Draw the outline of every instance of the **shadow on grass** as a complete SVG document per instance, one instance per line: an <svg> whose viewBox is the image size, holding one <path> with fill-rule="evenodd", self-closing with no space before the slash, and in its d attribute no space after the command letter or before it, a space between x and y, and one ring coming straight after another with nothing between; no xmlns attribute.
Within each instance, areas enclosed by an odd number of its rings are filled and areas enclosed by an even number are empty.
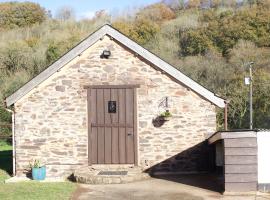
<svg viewBox="0 0 270 200"><path fill-rule="evenodd" d="M5 141L1 140L0 147L0 170L4 170L5 171L9 174L11 175L12 173L12 150L8 150L11 148L11 141L7 141L7 140Z"/></svg>
<svg viewBox="0 0 270 200"><path fill-rule="evenodd" d="M8 150L4 151L0 151L0 169L5 171L9 174L11 175L12 173L12 150Z"/></svg>

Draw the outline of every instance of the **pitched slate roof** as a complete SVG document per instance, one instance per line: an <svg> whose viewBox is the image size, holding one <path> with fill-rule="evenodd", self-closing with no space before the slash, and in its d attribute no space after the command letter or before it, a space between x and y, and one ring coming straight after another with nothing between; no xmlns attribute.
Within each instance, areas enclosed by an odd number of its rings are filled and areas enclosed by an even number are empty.
<svg viewBox="0 0 270 200"><path fill-rule="evenodd" d="M81 54L100 39L104 36L107 35L111 37L134 52L166 73L180 82L184 85L192 90L204 98L217 106L222 108L225 107L225 103L223 99L217 96L212 92L208 90L193 80L182 73L174 67L164 61L160 58L136 43L120 32L109 25L106 24L89 36L84 40L68 52L59 59L38 75L31 80L10 96L6 98L6 103L7 107L12 105L42 82L48 78L58 70L64 66L75 58Z"/></svg>

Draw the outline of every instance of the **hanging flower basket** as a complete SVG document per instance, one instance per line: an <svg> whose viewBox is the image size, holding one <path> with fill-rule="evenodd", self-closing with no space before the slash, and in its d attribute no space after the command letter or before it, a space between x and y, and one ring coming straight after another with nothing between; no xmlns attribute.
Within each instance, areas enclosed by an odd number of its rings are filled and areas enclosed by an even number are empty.
<svg viewBox="0 0 270 200"><path fill-rule="evenodd" d="M161 113L159 117L165 121L169 121L172 116L172 115L169 110L164 111L166 112Z"/></svg>

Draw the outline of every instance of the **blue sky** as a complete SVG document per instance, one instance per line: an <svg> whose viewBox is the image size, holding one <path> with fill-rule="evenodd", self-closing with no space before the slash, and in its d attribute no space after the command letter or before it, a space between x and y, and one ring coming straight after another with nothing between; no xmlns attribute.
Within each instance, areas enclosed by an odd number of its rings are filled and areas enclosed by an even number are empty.
<svg viewBox="0 0 270 200"><path fill-rule="evenodd" d="M39 3L43 8L44 6L47 10L51 10L53 15L54 15L57 10L61 7L66 6L72 7L75 11L77 18L79 18L93 15L96 11L103 9L116 12L121 10L125 10L128 8L137 7L141 7L139 6L150 4L154 2L158 2L158 0L27 0L30 1ZM0 2L4 2L6 1L0 0ZM17 0L21 2L23 0Z"/></svg>

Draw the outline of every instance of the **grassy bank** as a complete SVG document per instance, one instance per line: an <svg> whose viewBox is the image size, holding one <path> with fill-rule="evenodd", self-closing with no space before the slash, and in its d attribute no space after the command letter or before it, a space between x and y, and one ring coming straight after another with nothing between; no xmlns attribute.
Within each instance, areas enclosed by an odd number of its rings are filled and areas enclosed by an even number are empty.
<svg viewBox="0 0 270 200"><path fill-rule="evenodd" d="M0 140L0 151L7 151L12 150L12 146L9 142L2 140Z"/></svg>
<svg viewBox="0 0 270 200"><path fill-rule="evenodd" d="M48 200L61 200L70 199L73 192L76 188L76 184L70 182L58 183L43 183L32 181L34 182L29 182L13 183L5 184L3 180L10 178L10 174L12 173L12 146L8 143L0 140L0 199L3 200Z"/></svg>

